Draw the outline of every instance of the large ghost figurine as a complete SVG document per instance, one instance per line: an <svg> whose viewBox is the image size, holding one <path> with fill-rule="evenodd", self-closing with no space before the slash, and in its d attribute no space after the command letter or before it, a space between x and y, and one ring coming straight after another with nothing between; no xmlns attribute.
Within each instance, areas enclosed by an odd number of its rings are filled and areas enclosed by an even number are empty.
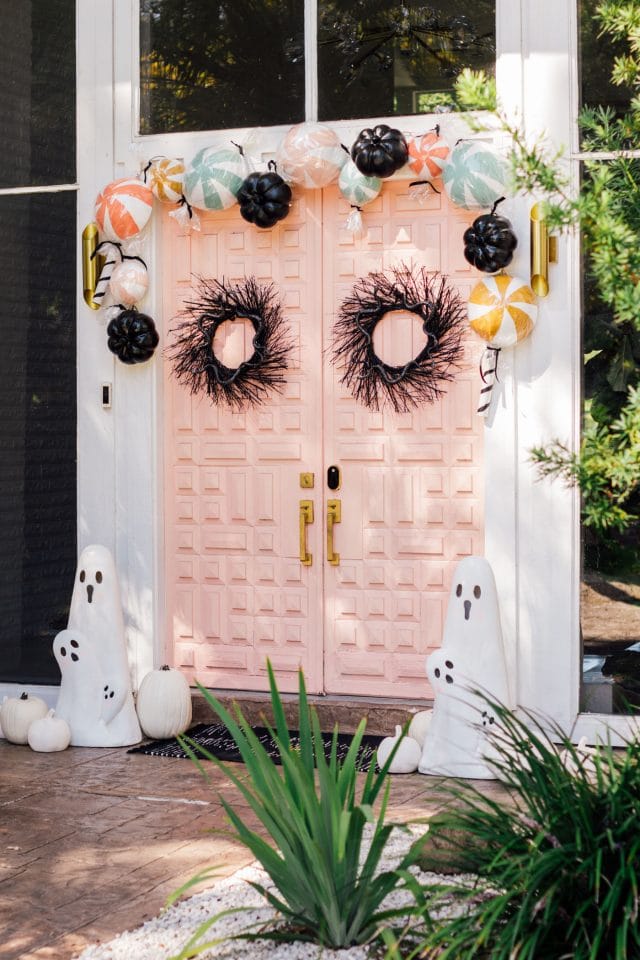
<svg viewBox="0 0 640 960"><path fill-rule="evenodd" d="M80 556L72 596L68 628L57 636L54 642L54 654L61 671L61 684L56 713L67 721L71 730L71 744L78 746L124 746L136 743L142 738L133 700L122 611L116 568L110 552L103 546L93 545L86 548Z"/></svg>
<svg viewBox="0 0 640 960"><path fill-rule="evenodd" d="M480 779L495 779L496 775L484 757L491 753L489 739L496 720L488 704L474 691L480 691L491 700L510 707L511 702L495 580L490 564L481 557L467 557L458 564L455 571L448 605L442 646L427 658L426 670L435 694L433 717L424 744L419 773Z"/></svg>

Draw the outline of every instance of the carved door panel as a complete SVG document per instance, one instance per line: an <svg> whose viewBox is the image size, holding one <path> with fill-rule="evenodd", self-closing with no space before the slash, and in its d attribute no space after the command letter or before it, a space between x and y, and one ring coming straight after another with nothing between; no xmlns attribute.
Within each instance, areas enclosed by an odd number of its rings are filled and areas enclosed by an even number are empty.
<svg viewBox="0 0 640 960"><path fill-rule="evenodd" d="M295 345L283 395L261 407L235 413L192 395L172 378L170 364L165 360L166 609L168 657L181 669L207 686L251 690L265 690L267 656L276 669L282 689L296 689L298 667L302 665L310 691L322 690L321 601L322 585L318 526L309 525L307 546L315 558L315 567L300 564L299 501L314 492L300 489L300 473L317 470L320 433L318 404L321 362L321 335L319 250L321 195L309 193L297 199L285 224L275 231L260 231L243 221L236 209L224 214L202 215L201 232L184 236L167 216L164 222L165 273L164 316L175 316L192 292L193 277L200 275L237 282L249 276L275 284ZM230 366L238 366L224 351L250 356L253 328L244 329L244 345L237 345L235 329L227 341L215 341L216 354Z"/></svg>
<svg viewBox="0 0 640 960"><path fill-rule="evenodd" d="M341 491L325 494L341 499L341 524L335 528L336 552L340 553L340 565L325 565L325 686L328 692L401 697L422 697L431 694L424 670L425 656L440 643L452 570L462 556L483 551L481 455L483 426L477 412L479 345L468 341L463 365L441 401L406 414L372 411L357 403L339 384L340 371L325 367L325 463L339 466L342 476ZM329 336L335 313L359 276L403 264L445 272L466 298L472 283L472 270L462 256L462 234L472 217L434 193L422 208L407 196L407 182L387 182L381 195L363 210L366 229L359 238L341 228L349 209L336 190L325 190L324 221L324 255L325 333ZM419 353L425 338L413 316L399 313L391 314L377 326L374 341L378 355L388 363L403 364Z"/></svg>
<svg viewBox="0 0 640 960"><path fill-rule="evenodd" d="M190 293L194 274L237 281L248 275L275 283L297 346L284 393L263 407L236 414L191 395L173 379L166 361L166 554L167 640L169 660L207 686L253 690L266 689L266 657L274 663L282 689L295 690L297 666L302 665L310 691L367 695L417 697L430 694L424 671L425 654L439 643L451 570L461 556L482 550L481 425L476 413L478 348L474 346L443 401L407 415L371 411L355 402L339 384L340 369L333 369L327 357L336 310L359 276L405 262L449 273L464 295L471 285L471 272L461 255L461 235L470 218L434 194L423 208L407 196L407 181L387 184L380 198L365 208L365 235L357 239L342 228L349 209L336 190L300 193L290 217L273 231L259 231L245 223L236 211L203 217L201 232L185 236L165 217L165 317L174 316ZM422 333L406 314L380 324L379 355L395 364L418 354ZM341 522L334 526L334 545L341 558L336 566L327 561L327 516L330 500L341 501ZM314 522L305 529L312 565L300 563L300 500L313 502ZM239 347L236 328L227 342L216 341L216 354L250 351L251 327ZM341 489L329 490L326 470L333 464L340 469ZM300 488L300 473L314 473L314 488Z"/></svg>

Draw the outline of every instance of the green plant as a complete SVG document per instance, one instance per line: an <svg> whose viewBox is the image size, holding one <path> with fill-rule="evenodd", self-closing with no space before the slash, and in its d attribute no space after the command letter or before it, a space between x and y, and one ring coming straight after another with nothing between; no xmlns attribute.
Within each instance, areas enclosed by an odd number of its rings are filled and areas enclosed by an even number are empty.
<svg viewBox="0 0 640 960"><path fill-rule="evenodd" d="M236 704L235 717L205 688L199 688L236 742L247 770L237 772L185 737L182 742L205 775L198 754L215 763L236 787L261 824L272 843L248 826L232 803L221 800L238 838L249 848L273 882L277 892L252 884L281 915L271 935L280 939L307 940L338 949L375 939L385 922L399 911L381 909L384 899L402 880L394 870L378 871L383 853L395 824L385 823L389 792L388 769L396 750L378 773L372 763L359 790L357 756L367 721L360 722L344 760L337 759L337 727L333 734L329 759L325 758L324 744L317 714L308 704L303 674L299 673L299 745L293 747L271 664L267 664L275 728L268 728L277 746L281 767L274 764ZM198 934L190 940L190 951L180 957L196 956L211 944L197 944ZM403 870L413 861L411 851L400 864ZM213 923L214 917L197 932L203 935ZM369 824L370 830L368 850L363 849ZM372 807L380 797L380 809L376 815Z"/></svg>
<svg viewBox="0 0 640 960"><path fill-rule="evenodd" d="M438 829L452 837L451 857L459 859L461 868L478 876L476 880L455 881L425 890L413 884L424 918L423 935L418 946L391 945L390 956L434 958L441 960L563 960L629 960L640 955L638 864L640 856L640 739L631 740L621 752L602 744L587 756L568 741L558 726L530 715L523 719L497 704L490 704L498 717L494 763L509 794L509 801L492 799L469 783L446 790L451 804L438 816ZM561 742L560 750L551 739Z"/></svg>

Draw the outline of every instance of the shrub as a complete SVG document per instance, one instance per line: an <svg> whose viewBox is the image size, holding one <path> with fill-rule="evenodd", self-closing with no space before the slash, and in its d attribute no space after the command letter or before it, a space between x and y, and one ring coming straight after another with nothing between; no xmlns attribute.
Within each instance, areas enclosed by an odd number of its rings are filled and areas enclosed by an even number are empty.
<svg viewBox="0 0 640 960"><path fill-rule="evenodd" d="M447 789L451 803L438 819L440 830L454 838L453 853L464 858L460 866L476 875L478 879L448 883L416 892L423 911L423 939L416 949L405 949L402 955L449 960L562 960L625 960L640 956L638 865L640 858L640 740L629 741L622 751L614 751L609 744L596 747L587 758L562 736L561 729L528 716L524 722L504 708L492 704L499 717L495 766L509 793L508 803L487 797L469 783ZM560 752L550 738L562 740L563 748ZM398 946L390 954L398 957Z"/></svg>
<svg viewBox="0 0 640 960"><path fill-rule="evenodd" d="M307 940L338 949L375 939L384 923L400 911L382 910L383 899L402 882L400 875L390 869L377 872L394 824L384 823L390 789L387 771L395 750L379 773L372 762L359 791L357 757L367 721L360 722L344 760L337 759L337 726L333 733L330 754L327 760L317 712L308 706L303 674L299 673L299 746L293 747L271 665L268 669L275 728L268 728L278 748L281 766L274 764L236 704L233 717L205 688L199 689L226 726L241 753L246 769L237 772L185 737L183 743L198 766L197 753L216 764L235 785L273 843L268 842L246 824L231 802L221 801L239 839L249 848L274 883L276 893L252 884L281 915L282 921L274 928L278 939ZM203 951L209 944L194 947L198 936L191 938L189 957ZM371 825L368 851L363 847L367 825ZM413 860L409 852L400 866L404 870ZM373 804L381 797L379 812L374 815ZM198 932L203 933L213 924L210 920Z"/></svg>

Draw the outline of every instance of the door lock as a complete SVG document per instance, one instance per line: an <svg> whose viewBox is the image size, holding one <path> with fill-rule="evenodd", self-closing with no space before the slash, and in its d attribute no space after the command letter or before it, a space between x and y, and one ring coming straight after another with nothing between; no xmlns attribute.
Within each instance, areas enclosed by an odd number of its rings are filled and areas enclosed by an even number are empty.
<svg viewBox="0 0 640 960"><path fill-rule="evenodd" d="M340 489L341 483L341 473L340 468L336 465L332 465L328 467L327 474L327 485L329 490L334 491Z"/></svg>

